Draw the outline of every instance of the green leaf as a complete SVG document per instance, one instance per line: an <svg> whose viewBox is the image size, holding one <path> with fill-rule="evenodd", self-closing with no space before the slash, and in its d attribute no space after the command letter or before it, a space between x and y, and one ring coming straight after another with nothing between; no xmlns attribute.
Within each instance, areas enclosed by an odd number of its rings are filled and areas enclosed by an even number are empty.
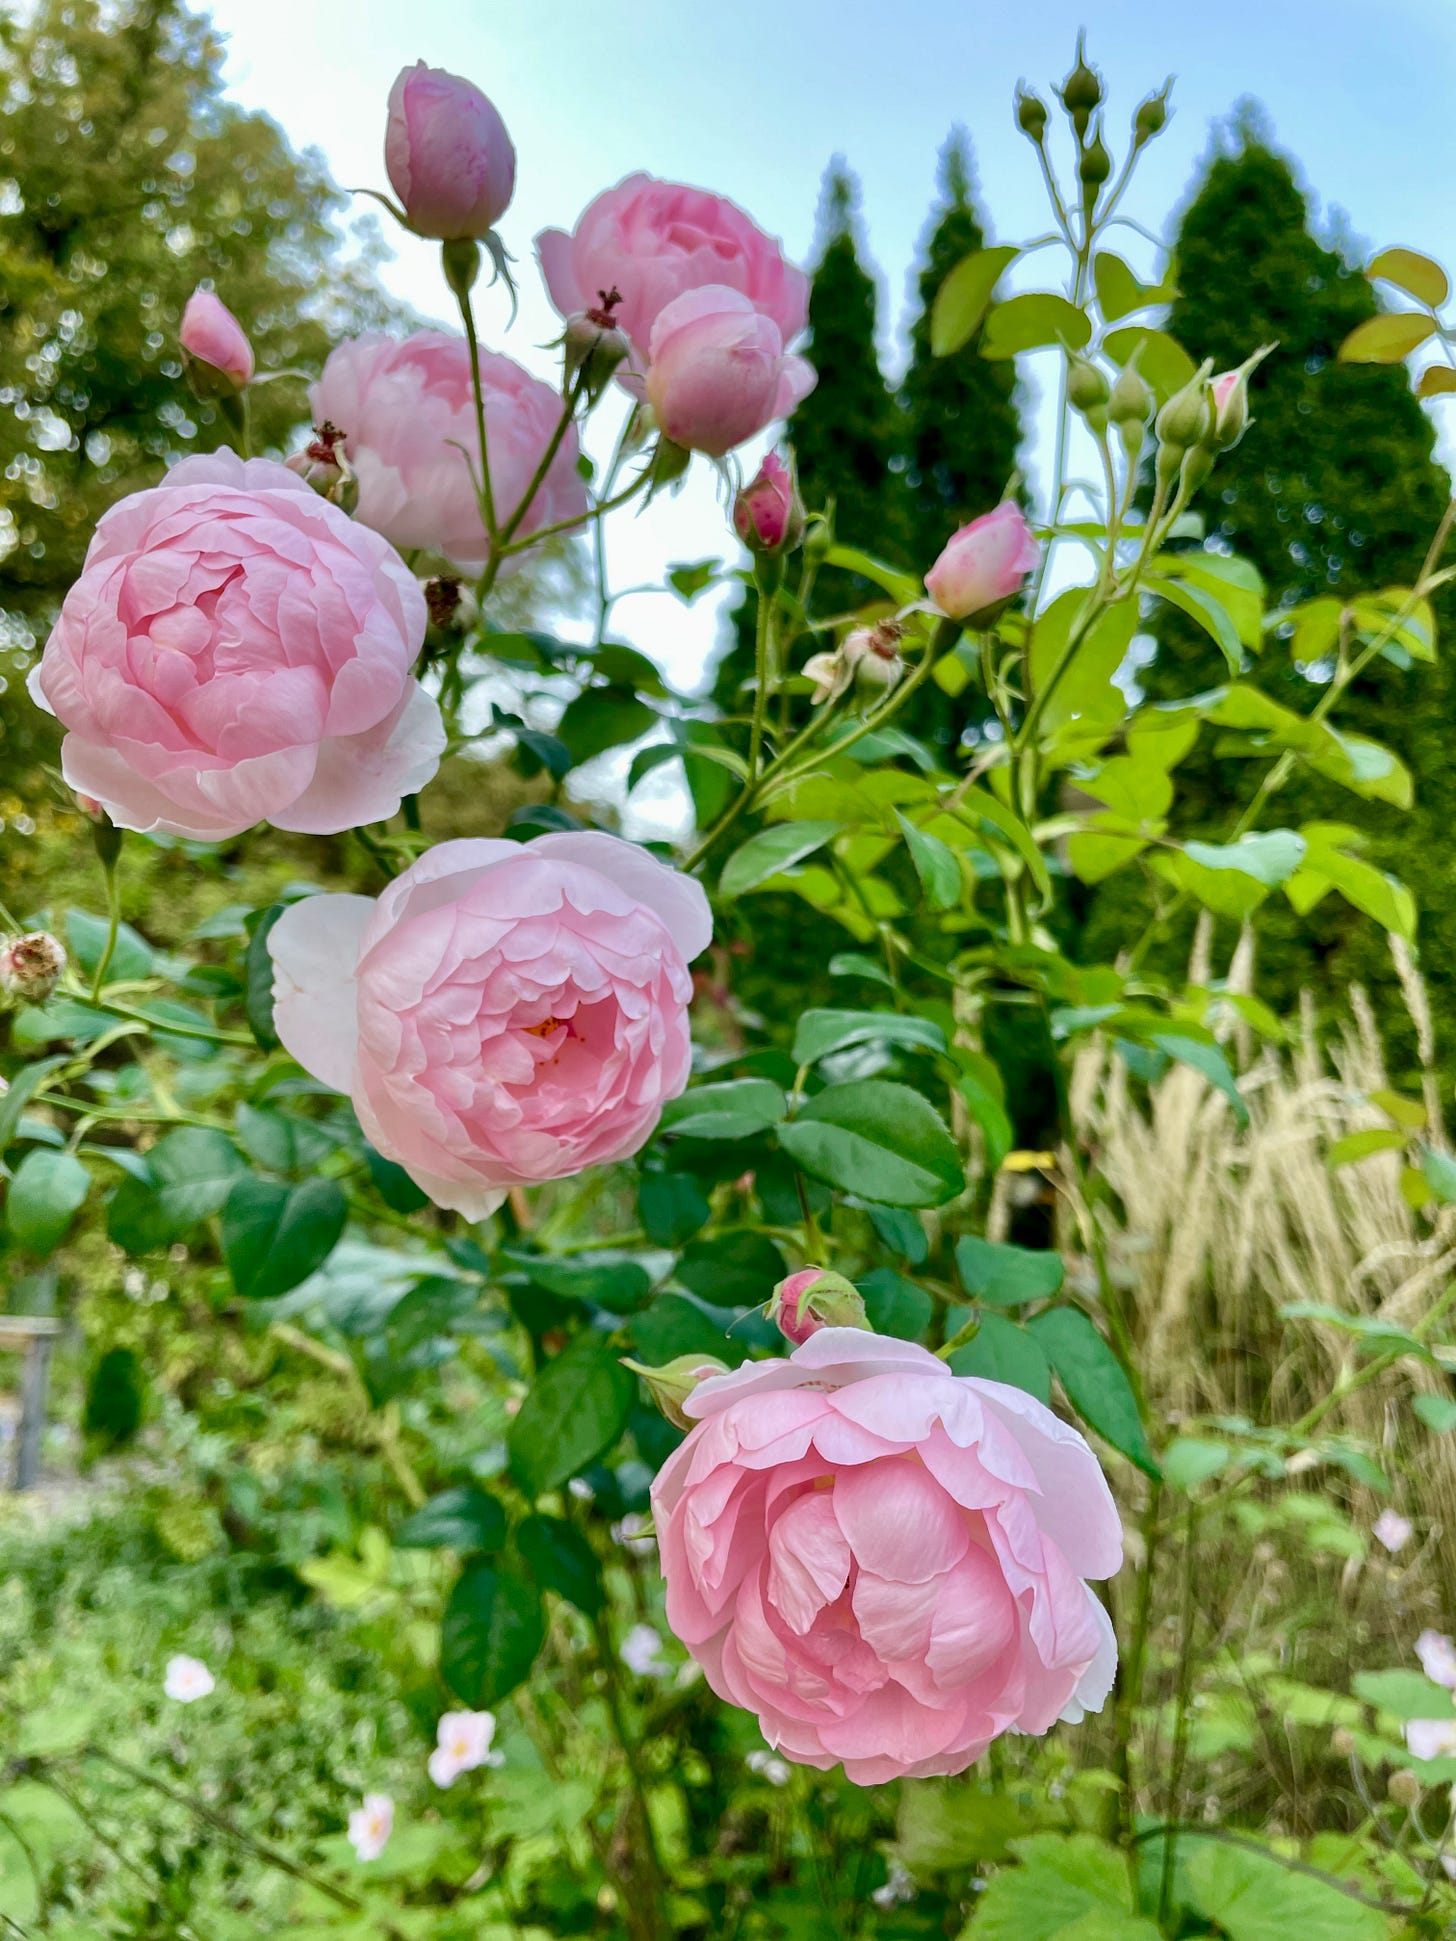
<svg viewBox="0 0 1456 1941"><path fill-rule="evenodd" d="M1421 372L1417 381L1416 394L1419 398L1424 399L1456 393L1456 369L1444 364L1431 364Z"/></svg>
<svg viewBox="0 0 1456 1941"><path fill-rule="evenodd" d="M1262 647L1265 629L1265 583L1254 562L1236 555L1226 555L1200 550L1158 555L1151 569L1159 579L1172 579L1201 589L1225 612L1241 645L1256 652Z"/></svg>
<svg viewBox="0 0 1456 1941"><path fill-rule="evenodd" d="M1333 886L1345 900L1388 931L1414 943L1416 926L1415 906L1409 890L1390 875L1344 849L1341 845L1354 834L1342 825L1308 824L1302 830L1308 845L1304 862L1285 888L1291 904L1302 916Z"/></svg>
<svg viewBox="0 0 1456 1941"><path fill-rule="evenodd" d="M1124 259L1109 250L1098 250L1093 263L1093 278L1098 302L1104 320L1110 323L1133 311L1169 301L1175 293L1165 285L1146 285L1141 282Z"/></svg>
<svg viewBox="0 0 1456 1941"><path fill-rule="evenodd" d="M1233 1453L1228 1444L1194 1437L1177 1436L1164 1450L1161 1462L1164 1479L1170 1486L1185 1493L1192 1493L1197 1487L1225 1471Z"/></svg>
<svg viewBox="0 0 1456 1941"><path fill-rule="evenodd" d="M829 1087L809 1100L797 1119L779 1127L779 1144L802 1170L830 1185L869 1201L902 1206L941 1205L965 1189L964 1167L954 1140L929 1102L909 1087L873 1078Z"/></svg>
<svg viewBox="0 0 1456 1941"><path fill-rule="evenodd" d="M1444 1204L1456 1204L1456 1159L1431 1147L1423 1147L1420 1154L1420 1170L1435 1197Z"/></svg>
<svg viewBox="0 0 1456 1941"><path fill-rule="evenodd" d="M451 1594L442 1625L440 1670L447 1687L469 1707L477 1709L496 1705L527 1678L546 1633L538 1591L518 1576L487 1563L472 1563L464 1570Z"/></svg>
<svg viewBox="0 0 1456 1941"><path fill-rule="evenodd" d="M1377 1153L1403 1150L1408 1142L1408 1134L1396 1128L1370 1128L1346 1135L1332 1145L1327 1156L1327 1163L1333 1169L1362 1160Z"/></svg>
<svg viewBox="0 0 1456 1941"><path fill-rule="evenodd" d="M472 1483L440 1492L402 1522L393 1536L396 1547L448 1548L465 1553L477 1552L494 1553L503 1547L506 1537L506 1517L502 1503Z"/></svg>
<svg viewBox="0 0 1456 1941"><path fill-rule="evenodd" d="M543 1366L509 1427L507 1438L511 1472L526 1496L532 1500L560 1486L611 1448L622 1434L637 1396L637 1382L601 1336L588 1332Z"/></svg>
<svg viewBox="0 0 1456 1941"><path fill-rule="evenodd" d="M1051 1369L1041 1345L1023 1326L993 1311L981 1315L976 1337L952 1353L948 1364L954 1373L998 1381L1021 1389L1048 1405L1051 1397ZM947 1317L950 1324L960 1326L966 1311L958 1310Z"/></svg>
<svg viewBox="0 0 1456 1941"><path fill-rule="evenodd" d="M525 1517L515 1533L516 1548L540 1588L553 1591L588 1616L594 1616L604 1608L605 1596L600 1565L588 1539L579 1529L561 1519L535 1514Z"/></svg>
<svg viewBox="0 0 1456 1941"><path fill-rule="evenodd" d="M1159 404L1192 381L1195 375L1194 363L1182 346L1165 332L1141 325L1127 327L1108 333L1103 341L1103 350L1121 367L1125 367L1135 351L1138 355L1137 369L1152 389Z"/></svg>
<svg viewBox="0 0 1456 1941"><path fill-rule="evenodd" d="M706 1224L711 1214L711 1208L696 1179L688 1173L644 1173L639 1179L638 1202L643 1228L653 1244L675 1250L681 1247Z"/></svg>
<svg viewBox="0 0 1456 1941"><path fill-rule="evenodd" d="M542 1254L520 1246L502 1247L502 1257L529 1276L536 1285L564 1299L583 1301L605 1307L615 1313L631 1312L651 1289L651 1277L641 1263L613 1250L566 1255Z"/></svg>
<svg viewBox="0 0 1456 1941"><path fill-rule="evenodd" d="M1242 1127L1249 1123L1249 1112L1227 1059L1219 1046L1177 1033L1157 1032L1150 1036L1151 1044L1171 1058L1197 1071L1230 1101L1238 1124Z"/></svg>
<svg viewBox="0 0 1456 1941"><path fill-rule="evenodd" d="M867 1011L812 1009L800 1015L791 1052L796 1066L810 1065L835 1052L870 1043L884 1043L944 1053L947 1044L941 1028L927 1019L888 1011Z"/></svg>
<svg viewBox="0 0 1456 1941"><path fill-rule="evenodd" d="M309 1170L336 1148L336 1140L315 1124L270 1108L259 1108L240 1102L236 1115L237 1135L244 1149L258 1164L272 1171L288 1172Z"/></svg>
<svg viewBox="0 0 1456 1941"><path fill-rule="evenodd" d="M180 1239L200 1221L219 1213L245 1166L234 1145L221 1130L185 1126L162 1137L147 1155L150 1183L125 1177L113 1195L108 1212L108 1236L131 1255L154 1251Z"/></svg>
<svg viewBox="0 0 1456 1941"><path fill-rule="evenodd" d="M1122 1367L1090 1319L1078 1309L1063 1306L1045 1311L1028 1323L1028 1329L1045 1352L1070 1402L1095 1431L1154 1479L1160 1472L1141 1423L1134 1394Z"/></svg>
<svg viewBox="0 0 1456 1941"><path fill-rule="evenodd" d="M876 982L890 989L894 988L892 979L883 964L859 952L846 951L833 954L827 966L830 976L856 976Z"/></svg>
<svg viewBox="0 0 1456 1941"><path fill-rule="evenodd" d="M762 1233L739 1231L693 1242L683 1254L675 1270L675 1279L709 1305L718 1308L762 1306L786 1271L785 1261L774 1243Z"/></svg>
<svg viewBox="0 0 1456 1941"><path fill-rule="evenodd" d="M567 747L574 763L581 765L609 749L635 742L657 725L660 717L628 687L609 686L586 688L569 703L557 726L556 737Z"/></svg>
<svg viewBox="0 0 1456 1941"><path fill-rule="evenodd" d="M875 1206L870 1208L870 1220L879 1238L888 1248L901 1255L912 1265L923 1265L929 1257L929 1243L923 1221L915 1214L902 1209Z"/></svg>
<svg viewBox="0 0 1456 1941"><path fill-rule="evenodd" d="M1421 253L1402 247L1391 247L1380 252L1366 269L1369 279L1389 281L1431 309L1439 309L1448 299L1450 287L1447 275L1440 265Z"/></svg>
<svg viewBox="0 0 1456 1941"><path fill-rule="evenodd" d="M72 956L89 985L104 953L110 927L107 920L72 908L66 915L67 939ZM123 922L118 925L116 945L107 973L107 982L129 982L147 978L154 970L154 954L149 944L129 925Z"/></svg>
<svg viewBox="0 0 1456 1941"><path fill-rule="evenodd" d="M1018 1246L993 1243L967 1235L956 1242L956 1262L968 1294L976 1301L999 1307L1014 1307L1057 1294L1064 1283L1064 1266L1059 1253L1029 1250Z"/></svg>
<svg viewBox="0 0 1456 1941"><path fill-rule="evenodd" d="M694 562L673 564L668 571L667 578L674 591L686 602L690 603L712 584L723 568L723 562L715 557Z"/></svg>
<svg viewBox="0 0 1456 1941"><path fill-rule="evenodd" d="M396 1212L408 1214L418 1211L429 1204L428 1197L418 1186L402 1166L386 1158L366 1141L364 1154L372 1185L386 1205Z"/></svg>
<svg viewBox="0 0 1456 1941"><path fill-rule="evenodd" d="M1401 1667L1381 1670L1356 1671L1352 1681L1353 1690L1367 1704L1404 1722L1414 1719L1456 1719L1456 1707L1450 1691L1436 1684L1416 1670Z"/></svg>
<svg viewBox="0 0 1456 1941"><path fill-rule="evenodd" d="M1223 652L1231 674L1237 677L1243 661L1243 645L1233 619L1222 601L1205 587L1188 580L1150 573L1145 584L1149 592L1177 607L1198 623Z"/></svg>
<svg viewBox="0 0 1456 1941"><path fill-rule="evenodd" d="M1185 1835L1178 1841L1183 1889L1197 1912L1217 1925L1230 1941L1330 1941L1387 1941L1392 1929L1383 1912L1350 1898L1334 1880L1327 1881L1283 1867L1276 1856Z"/></svg>
<svg viewBox="0 0 1456 1941"><path fill-rule="evenodd" d="M987 1165L990 1172L996 1172L1015 1142L1014 1130L1004 1104L1004 1085L999 1071L993 1061L981 1053L957 1047L954 1054L962 1070L957 1089L980 1129L985 1141Z"/></svg>
<svg viewBox="0 0 1456 1941"><path fill-rule="evenodd" d="M649 1366L658 1367L682 1354L699 1353L731 1362L740 1358L742 1352L714 1321L693 1301L679 1294L664 1294L631 1319L630 1334L633 1356Z"/></svg>
<svg viewBox="0 0 1456 1941"><path fill-rule="evenodd" d="M1231 844L1216 845L1190 839L1184 846L1186 852L1201 868L1209 870L1236 870L1267 887L1274 887L1288 880L1303 860L1307 846L1303 837L1291 830L1277 829L1243 836Z"/></svg>
<svg viewBox="0 0 1456 1941"><path fill-rule="evenodd" d="M18 1246L38 1255L48 1255L61 1242L90 1190L91 1176L86 1166L71 1153L38 1147L25 1154L8 1185L5 1206L7 1231Z"/></svg>
<svg viewBox="0 0 1456 1941"><path fill-rule="evenodd" d="M1014 246L1000 245L973 252L959 261L941 283L932 305L930 322L932 355L939 357L950 355L965 346L983 320L997 282L1019 252Z"/></svg>
<svg viewBox="0 0 1456 1941"><path fill-rule="evenodd" d="M779 1123L787 1111L786 1097L778 1086L763 1078L748 1078L695 1087L667 1104L658 1123L658 1133L705 1140L734 1140L753 1136Z"/></svg>
<svg viewBox="0 0 1456 1941"><path fill-rule="evenodd" d="M1413 1411L1429 1431L1435 1434L1447 1434L1456 1428L1456 1400L1447 1395L1419 1394L1412 1399Z"/></svg>
<svg viewBox="0 0 1456 1941"><path fill-rule="evenodd" d="M24 1109L36 1092L42 1088L49 1075L67 1062L65 1055L58 1055L22 1066L10 1080L8 1089L0 1093L0 1155L14 1141Z"/></svg>
<svg viewBox="0 0 1456 1941"><path fill-rule="evenodd" d="M1093 1917L1133 1923L1127 1868L1122 1856L1090 1835L1045 1833L1012 1842L1023 1864L997 1871L977 1900L975 1917L965 1941L1059 1941L1079 1923ZM1137 1926L1131 1926L1127 1941L1136 1941Z"/></svg>
<svg viewBox="0 0 1456 1941"><path fill-rule="evenodd" d="M323 1264L342 1234L347 1218L347 1203L342 1190L335 1181L316 1177L293 1187L246 1176L234 1182L223 1210L222 1243L224 1258L238 1294L259 1299L276 1297L298 1285Z"/></svg>
<svg viewBox="0 0 1456 1941"><path fill-rule="evenodd" d="M922 584L916 575L883 561L859 548L836 544L830 547L824 557L825 565L864 577L880 587L899 605L908 605L922 594Z"/></svg>
<svg viewBox="0 0 1456 1941"><path fill-rule="evenodd" d="M1082 717L1099 720L1119 720L1126 709L1126 698L1112 680L1126 657L1137 625L1136 601L1122 601L1099 616L1082 636L1041 717L1047 732ZM1034 692L1046 687L1086 609L1092 589L1073 586L1058 596L1035 622L1030 651L1030 676Z"/></svg>
<svg viewBox="0 0 1456 1941"><path fill-rule="evenodd" d="M774 824L752 837L729 857L720 875L719 892L726 901L744 894L805 859L840 832L842 823L828 821L805 821Z"/></svg>
<svg viewBox="0 0 1456 1941"><path fill-rule="evenodd" d="M1083 349L1091 339L1091 323L1085 312L1061 295L1049 292L1036 292L1011 297L989 311L980 347L982 356L989 360L1010 358L1023 352L1056 345L1075 351Z"/></svg>
<svg viewBox="0 0 1456 1941"><path fill-rule="evenodd" d="M273 1023L273 993L274 965L268 946L269 932L287 907L280 902L266 907L257 915L244 956L244 1011L249 1028L259 1046L265 1050L277 1049L280 1043Z"/></svg>
<svg viewBox="0 0 1456 1941"><path fill-rule="evenodd" d="M1339 361L1390 364L1398 363L1428 340L1439 329L1435 318L1419 312L1390 312L1366 319L1347 335L1337 352Z"/></svg>
<svg viewBox="0 0 1456 1941"><path fill-rule="evenodd" d="M959 903L962 887L961 865L954 851L938 837L920 829L897 809L895 814L930 909L944 911Z"/></svg>
<svg viewBox="0 0 1456 1941"><path fill-rule="evenodd" d="M933 1304L928 1294L911 1280L889 1268L877 1268L860 1276L857 1285L863 1298L870 1325L876 1332L902 1339L917 1341L922 1338L933 1314Z"/></svg>

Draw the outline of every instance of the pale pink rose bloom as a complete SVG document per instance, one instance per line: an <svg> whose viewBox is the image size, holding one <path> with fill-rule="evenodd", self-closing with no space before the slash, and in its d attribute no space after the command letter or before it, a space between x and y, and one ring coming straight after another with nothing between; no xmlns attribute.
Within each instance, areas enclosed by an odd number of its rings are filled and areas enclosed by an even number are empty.
<svg viewBox="0 0 1456 1941"><path fill-rule="evenodd" d="M515 152L501 117L490 101L472 82L421 62L401 70L390 92L385 147L386 169L412 228L422 236L444 240L485 237L499 220L511 201L515 179Z"/></svg>
<svg viewBox="0 0 1456 1941"><path fill-rule="evenodd" d="M1408 1720L1404 1728L1407 1747L1413 1756L1420 1759L1433 1759L1456 1754L1456 1718L1430 1720Z"/></svg>
<svg viewBox="0 0 1456 1941"><path fill-rule="evenodd" d="M1415 1650L1425 1675L1433 1682L1451 1690L1456 1690L1456 1648L1451 1637L1428 1628L1416 1639Z"/></svg>
<svg viewBox="0 0 1456 1941"><path fill-rule="evenodd" d="M365 1134L384 1155L402 1165L434 1202L476 1220L498 1207L511 1186L561 1178L636 1152L651 1134L664 1103L682 1091L689 1073L689 963L711 940L711 917L702 887L627 841L595 831L543 835L524 845L504 840L455 840L429 850L374 900L353 894L310 897L286 909L268 935L275 968L275 1024L284 1046L315 1076L351 1097Z"/></svg>
<svg viewBox="0 0 1456 1941"><path fill-rule="evenodd" d="M307 833L334 833L387 816L434 775L445 743L438 707L411 676L427 625L424 597L414 577L389 545L322 499L283 465L222 450L182 460L157 487L126 497L103 516L30 683L32 696L65 725L61 770L71 787L99 801L119 827L213 840L235 836L260 821Z"/></svg>
<svg viewBox="0 0 1456 1941"><path fill-rule="evenodd" d="M931 1352L899 1339L832 1326L817 1332L785 1360L760 1361L699 1385L685 1407L699 1422L657 1476L652 1496L667 1591L667 1619L720 1696L755 1713L768 1744L787 1758L825 1770L837 1764L859 1785L962 1772L1005 1730L1037 1734L1101 1708L1111 1688L1117 1657L1111 1621L1085 1579L1110 1577L1122 1560L1121 1520L1097 1461L1081 1435L1020 1389L954 1374Z"/></svg>
<svg viewBox="0 0 1456 1941"><path fill-rule="evenodd" d="M251 381L255 368L254 356L249 340L235 317L214 293L198 288L184 307L179 336L180 347L188 357L226 375L239 389Z"/></svg>
<svg viewBox="0 0 1456 1941"><path fill-rule="evenodd" d="M343 433L343 450L359 484L356 517L405 552L417 549L438 553L463 572L477 573L485 563L489 545L472 474L479 469L479 442L468 347L462 336L426 329L401 340L373 332L342 343L331 353L310 395L315 424L331 423ZM501 354L482 353L481 366L493 500L502 525L516 512L562 414L562 400L556 391ZM570 427L515 536L526 539L540 527L584 516L588 506L586 488L576 469L579 450L575 429ZM524 554L509 555L502 573L517 571Z"/></svg>
<svg viewBox="0 0 1456 1941"><path fill-rule="evenodd" d="M678 446L721 457L774 422L790 415L817 382L813 369L803 358L785 354L778 324L755 310L749 299L728 286L714 285L686 292L661 309L652 327L646 378L630 374L623 380L629 390L649 401L664 435Z"/></svg>
<svg viewBox="0 0 1456 1941"><path fill-rule="evenodd" d="M550 228L536 237L536 248L551 300L564 319L592 307L602 291L620 293L614 317L633 345L640 369L649 355L652 327L662 310L681 294L710 285L727 286L745 296L754 310L777 326L782 346L791 342L806 325L808 280L801 270L785 261L780 244L762 232L736 204L708 192L637 173L597 197L583 213L572 233Z"/></svg>
<svg viewBox="0 0 1456 1941"><path fill-rule="evenodd" d="M487 1765L503 1764L503 1756L491 1749L496 1723L495 1715L490 1712L451 1711L441 1716L437 1728L437 1745L427 1760L428 1775L436 1786L446 1789L462 1774Z"/></svg>
<svg viewBox="0 0 1456 1941"><path fill-rule="evenodd" d="M1391 1508L1386 1508L1375 1520L1371 1527L1371 1534L1389 1553L1394 1554L1404 1547L1413 1534L1413 1526L1410 1520Z"/></svg>
<svg viewBox="0 0 1456 1941"><path fill-rule="evenodd" d="M163 1688L166 1696L180 1703L192 1703L211 1694L215 1688L215 1679L206 1665L201 1661L185 1654L178 1654L170 1659L165 1668Z"/></svg>
<svg viewBox="0 0 1456 1941"><path fill-rule="evenodd" d="M361 1861L374 1861L382 1855L393 1830L394 1804L389 1796L376 1793L365 1794L361 1806L349 1814L347 1838Z"/></svg>
<svg viewBox="0 0 1456 1941"><path fill-rule="evenodd" d="M941 612L953 619L987 623L1019 592L1027 576L1035 569L1039 558L1039 545L1019 506L1009 500L958 530L926 576L925 586Z"/></svg>

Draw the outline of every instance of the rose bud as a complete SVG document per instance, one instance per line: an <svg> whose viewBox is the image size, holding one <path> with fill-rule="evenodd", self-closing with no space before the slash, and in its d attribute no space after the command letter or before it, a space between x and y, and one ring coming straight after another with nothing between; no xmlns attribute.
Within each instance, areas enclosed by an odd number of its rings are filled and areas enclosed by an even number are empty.
<svg viewBox="0 0 1456 1941"><path fill-rule="evenodd" d="M1230 449L1238 443L1249 423L1248 379L1252 371L1274 349L1273 344L1262 347L1236 369L1216 375L1211 379L1210 388L1213 420L1208 441L1220 452Z"/></svg>
<svg viewBox="0 0 1456 1941"><path fill-rule="evenodd" d="M656 1405L665 1418L677 1428L687 1430L693 1425L683 1411L683 1404L703 1380L729 1373L728 1365L715 1357L699 1354L684 1354L657 1368L645 1366L624 1357L621 1364L640 1377L648 1388Z"/></svg>
<svg viewBox="0 0 1456 1941"><path fill-rule="evenodd" d="M991 512L970 522L953 536L924 580L927 590L942 614L977 628L989 625L1018 594L1027 576L1035 569L1040 555L1038 543L1018 504L1008 499Z"/></svg>
<svg viewBox="0 0 1456 1941"><path fill-rule="evenodd" d="M254 354L240 323L214 293L200 288L191 295L183 311L179 341L189 382L198 397L208 401L236 394L252 380L255 367Z"/></svg>
<svg viewBox="0 0 1456 1941"><path fill-rule="evenodd" d="M66 950L50 932L38 931L13 938L0 946L0 1009L22 1004L43 1006L55 992L67 962Z"/></svg>
<svg viewBox="0 0 1456 1941"><path fill-rule="evenodd" d="M1046 106L1036 94L1023 85L1018 87L1015 101L1015 111L1019 128L1039 145L1043 142L1048 116Z"/></svg>
<svg viewBox="0 0 1456 1941"><path fill-rule="evenodd" d="M776 1323L787 1340L798 1347L822 1327L869 1328L869 1324L862 1298L852 1283L837 1272L809 1265L784 1278L776 1287L767 1308L767 1318Z"/></svg>
<svg viewBox="0 0 1456 1941"><path fill-rule="evenodd" d="M389 94L385 157L388 176L403 206L408 226L421 236L446 241L485 238L513 199L516 154L501 117L484 94L472 82L421 62L401 70Z"/></svg>
<svg viewBox="0 0 1456 1941"><path fill-rule="evenodd" d="M736 495L732 520L739 537L751 553L775 557L794 549L801 541L805 526L805 514L792 465L786 465L774 451L766 455L755 478Z"/></svg>
<svg viewBox="0 0 1456 1941"><path fill-rule="evenodd" d="M621 298L615 286L609 291L599 292L599 304L575 314L568 319L563 339L564 351L563 394L569 395L574 384L578 382L589 404L596 404L610 380L631 350L630 341L615 320L614 311Z"/></svg>
<svg viewBox="0 0 1456 1941"><path fill-rule="evenodd" d="M779 326L740 292L725 285L708 285L682 294L664 307L653 324L647 378L627 378L628 386L650 402L664 436L679 448L720 458L779 418L786 418L815 385L815 374L803 358L785 354Z"/></svg>
<svg viewBox="0 0 1456 1941"><path fill-rule="evenodd" d="M1068 402L1083 416L1095 431L1105 430L1109 417L1110 390L1105 375L1099 367L1083 357L1073 357L1070 362L1067 381Z"/></svg>

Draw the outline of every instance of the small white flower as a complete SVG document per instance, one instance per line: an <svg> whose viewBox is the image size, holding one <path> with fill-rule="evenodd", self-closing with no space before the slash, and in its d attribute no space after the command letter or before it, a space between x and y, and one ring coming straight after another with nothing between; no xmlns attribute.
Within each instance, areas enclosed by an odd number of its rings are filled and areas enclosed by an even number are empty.
<svg viewBox="0 0 1456 1941"><path fill-rule="evenodd" d="M437 1726L437 1745L427 1761L427 1773L436 1786L447 1789L460 1774L488 1765L497 1766L503 1763L503 1755L491 1750L496 1723L494 1713L459 1711L443 1714Z"/></svg>
<svg viewBox="0 0 1456 1941"><path fill-rule="evenodd" d="M595 1493L591 1485L582 1477L574 1477L569 1480L567 1485L568 1493L577 1500L588 1503L594 1500Z"/></svg>
<svg viewBox="0 0 1456 1941"><path fill-rule="evenodd" d="M371 1861L380 1857L392 1833L394 1818L394 1804L389 1795L371 1793L365 1795L361 1806L349 1815L347 1838L361 1861Z"/></svg>
<svg viewBox="0 0 1456 1941"><path fill-rule="evenodd" d="M631 1551L641 1554L649 1552L654 1548L656 1541L650 1517L638 1512L629 1512L625 1517L610 1526L610 1533L613 1541Z"/></svg>
<svg viewBox="0 0 1456 1941"><path fill-rule="evenodd" d="M1412 1755L1419 1759L1433 1759L1456 1754L1456 1718L1426 1720L1411 1720L1406 1722L1405 1729L1406 1744Z"/></svg>
<svg viewBox="0 0 1456 1941"><path fill-rule="evenodd" d="M872 1891L870 1898L880 1908L887 1909L915 1900L916 1890L912 1876L898 1861L891 1861L887 1881L880 1887Z"/></svg>
<svg viewBox="0 0 1456 1941"><path fill-rule="evenodd" d="M759 1749L748 1753L745 1763L749 1769L774 1787L780 1788L788 1784L791 1776L790 1767L786 1762L770 1751Z"/></svg>
<svg viewBox="0 0 1456 1941"><path fill-rule="evenodd" d="M1415 1644L1415 1650L1426 1676L1435 1683L1451 1690L1456 1690L1456 1646L1450 1636L1427 1629L1420 1634Z"/></svg>
<svg viewBox="0 0 1456 1941"><path fill-rule="evenodd" d="M206 1665L194 1657L180 1654L170 1658L165 1668L164 1689L166 1696L181 1703L190 1703L210 1695L215 1690L215 1680Z"/></svg>
<svg viewBox="0 0 1456 1941"><path fill-rule="evenodd" d="M1401 1550L1413 1535L1413 1525L1411 1521L1392 1508L1386 1508L1371 1526L1371 1535L1392 1555Z"/></svg>
<svg viewBox="0 0 1456 1941"><path fill-rule="evenodd" d="M620 1648L620 1659L635 1676L658 1678L671 1676L673 1667L663 1656L663 1640L651 1625L640 1623L632 1627L623 1638Z"/></svg>

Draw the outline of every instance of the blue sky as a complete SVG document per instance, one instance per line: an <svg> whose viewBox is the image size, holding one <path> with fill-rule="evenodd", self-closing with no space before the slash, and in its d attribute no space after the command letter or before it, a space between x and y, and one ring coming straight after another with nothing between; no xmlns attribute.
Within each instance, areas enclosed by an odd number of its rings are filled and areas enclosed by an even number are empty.
<svg viewBox="0 0 1456 1941"><path fill-rule="evenodd" d="M865 238L882 278L887 349L905 315L907 278L932 194L937 152L951 124L964 123L975 145L982 203L998 241L1032 235L1047 222L1032 150L1011 123L1011 92L1023 75L1045 96L1066 70L1082 20L1112 95L1108 129L1122 133L1139 99L1174 74L1173 121L1149 154L1127 211L1161 233L1208 143L1210 127L1243 95L1255 95L1324 207L1342 209L1356 238L1421 247L1453 264L1456 231L1449 191L1456 154L1456 0L1232 0L1225 6L1105 0L1093 11L1067 0L1009 6L978 0L781 0L779 5L704 5L698 0L514 0L220 0L211 10L229 45L227 80L241 102L273 113L296 143L318 145L341 184L384 186L381 151L387 91L400 66L419 58L470 76L497 102L518 147L518 191L502 228L523 274L521 322L505 337L503 308L485 322L488 340L547 374L554 317L536 285L529 241L546 224L569 225L597 189L638 168L731 194L803 261L811 250L820 178L830 155L841 151L862 179ZM686 492L639 519L618 519L613 544L623 582L653 577L666 561L729 551L710 473L698 466ZM620 626L683 683L699 675L714 635L714 610L645 596L623 604ZM400 234L386 280L426 314L448 315L433 248ZM1147 268L1151 252L1133 240L1126 252Z"/></svg>

